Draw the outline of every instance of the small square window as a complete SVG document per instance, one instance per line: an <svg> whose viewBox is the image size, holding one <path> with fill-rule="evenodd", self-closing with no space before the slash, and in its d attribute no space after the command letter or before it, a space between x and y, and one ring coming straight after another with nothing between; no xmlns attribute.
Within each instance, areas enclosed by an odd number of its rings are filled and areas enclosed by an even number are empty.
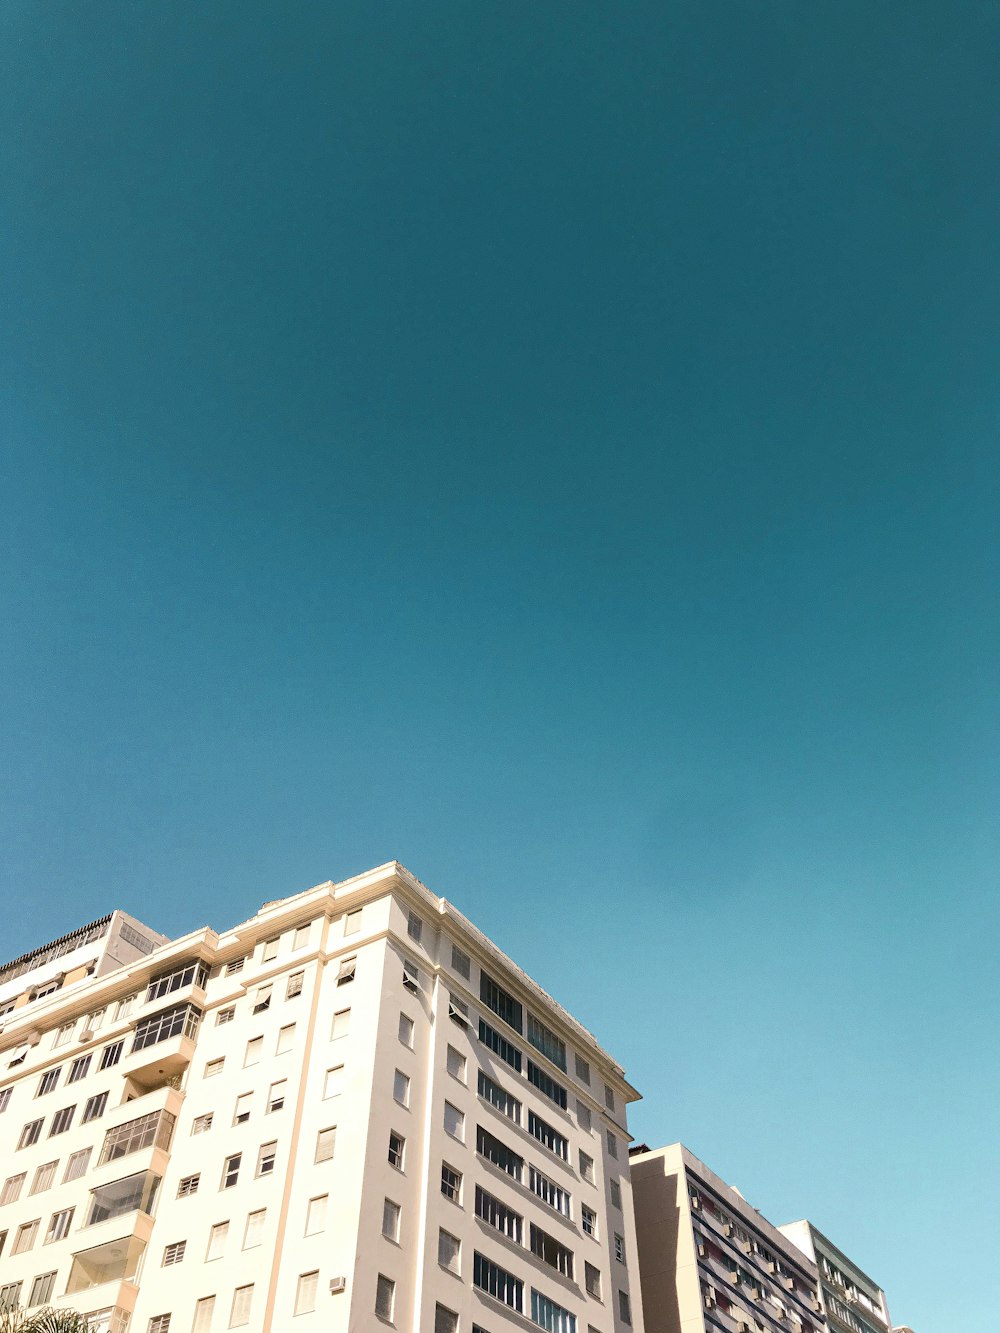
<svg viewBox="0 0 1000 1333"><path fill-rule="evenodd" d="M386 1238L396 1242L399 1241L401 1209L399 1205L386 1197L383 1207L382 1234Z"/></svg>
<svg viewBox="0 0 1000 1333"><path fill-rule="evenodd" d="M217 1012L215 1022L217 1026L225 1025L234 1020L235 1014L235 1006L231 1005L221 1009Z"/></svg>
<svg viewBox="0 0 1000 1333"><path fill-rule="evenodd" d="M186 1249L186 1240L181 1240L165 1246L161 1263L163 1267L176 1265L182 1261L184 1257Z"/></svg>
<svg viewBox="0 0 1000 1333"><path fill-rule="evenodd" d="M304 971L300 971L292 974L288 979L286 990L286 1000L297 997L302 993L304 982Z"/></svg>
<svg viewBox="0 0 1000 1333"><path fill-rule="evenodd" d="M191 1135L194 1136L208 1131L211 1127L213 1119L213 1113L207 1113L195 1118L192 1122Z"/></svg>
<svg viewBox="0 0 1000 1333"><path fill-rule="evenodd" d="M44 1073L41 1078L35 1094L36 1098L42 1096L54 1090L58 1083L61 1071L61 1065Z"/></svg>
<svg viewBox="0 0 1000 1333"><path fill-rule="evenodd" d="M207 1062L204 1071L204 1078L207 1079L216 1076L222 1072L224 1067L225 1061L225 1057L219 1057Z"/></svg>
<svg viewBox="0 0 1000 1333"><path fill-rule="evenodd" d="M347 936L353 935L360 932L362 921L362 909L357 909L346 914L344 924L344 935Z"/></svg>
<svg viewBox="0 0 1000 1333"><path fill-rule="evenodd" d="M466 1075L467 1061L466 1056L449 1044L447 1051L447 1070L450 1075L463 1083L466 1083Z"/></svg>
<svg viewBox="0 0 1000 1333"><path fill-rule="evenodd" d="M243 970L246 960L244 956L228 962L225 968L225 975L228 976L239 973Z"/></svg>
<svg viewBox="0 0 1000 1333"><path fill-rule="evenodd" d="M171 1316L170 1313L157 1315L152 1317L147 1326L147 1333L169 1333Z"/></svg>
<svg viewBox="0 0 1000 1333"><path fill-rule="evenodd" d="M396 1069L394 1076L393 1096L395 1101L404 1107L409 1107L410 1089L410 1077L398 1069Z"/></svg>
<svg viewBox="0 0 1000 1333"><path fill-rule="evenodd" d="M197 1193L200 1182L200 1173L199 1173L182 1178L179 1182L177 1193L178 1198L188 1197Z"/></svg>
<svg viewBox="0 0 1000 1333"><path fill-rule="evenodd" d="M343 960L340 964L337 977L337 985L342 986L353 982L355 978L357 961L356 956L348 959Z"/></svg>
<svg viewBox="0 0 1000 1333"><path fill-rule="evenodd" d="M267 962L276 958L278 954L280 941L280 937L275 937L265 942L263 946L262 955L262 961Z"/></svg>
<svg viewBox="0 0 1000 1333"><path fill-rule="evenodd" d="M271 983L267 983L256 988L251 1012L255 1015L266 1011L270 1006L273 987Z"/></svg>
<svg viewBox="0 0 1000 1333"><path fill-rule="evenodd" d="M258 1178L272 1174L275 1170L277 1143L274 1141L260 1145L255 1176Z"/></svg>
<svg viewBox="0 0 1000 1333"><path fill-rule="evenodd" d="M437 1302L435 1310L434 1333L458 1333L458 1315Z"/></svg>
<svg viewBox="0 0 1000 1333"><path fill-rule="evenodd" d="M268 1114L277 1112L283 1109L285 1103L287 1084L287 1080L279 1080L271 1084L269 1090L266 1111Z"/></svg>

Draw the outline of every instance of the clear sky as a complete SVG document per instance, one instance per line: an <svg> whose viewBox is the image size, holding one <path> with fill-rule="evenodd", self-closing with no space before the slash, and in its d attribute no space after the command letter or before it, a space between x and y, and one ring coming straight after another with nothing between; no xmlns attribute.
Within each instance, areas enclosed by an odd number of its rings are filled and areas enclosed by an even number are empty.
<svg viewBox="0 0 1000 1333"><path fill-rule="evenodd" d="M0 544L1 953L9 956L119 905L169 933L242 920L266 900L397 857L476 921L598 1034L644 1093L632 1126L654 1146L680 1138L776 1222L808 1215L887 1288L894 1316L922 1333L995 1333L1000 1295L991 1215L1000 1186L997 1103L998 357L1000 350L1000 6L959 0L306 3L7 0L0 9Z"/></svg>

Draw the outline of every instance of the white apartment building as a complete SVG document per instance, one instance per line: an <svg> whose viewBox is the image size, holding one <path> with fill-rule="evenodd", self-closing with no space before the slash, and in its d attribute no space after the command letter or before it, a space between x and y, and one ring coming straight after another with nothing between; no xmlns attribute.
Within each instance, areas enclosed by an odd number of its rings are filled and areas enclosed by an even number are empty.
<svg viewBox="0 0 1000 1333"><path fill-rule="evenodd" d="M170 942L133 923L156 948L11 1009L0 1037L0 1305L62 1305L86 1312L99 1333L207 1333L227 1329L340 1333L391 1327L411 1333L492 1333L539 1328L555 1333L643 1333L630 1183L626 1107L637 1095L593 1037L449 903L431 893L400 865L392 862L364 875L264 905L253 918L219 935L208 927Z"/></svg>
<svg viewBox="0 0 1000 1333"><path fill-rule="evenodd" d="M818 1267L821 1297L831 1333L888 1333L892 1327L884 1291L807 1219L781 1226L779 1230L797 1245Z"/></svg>

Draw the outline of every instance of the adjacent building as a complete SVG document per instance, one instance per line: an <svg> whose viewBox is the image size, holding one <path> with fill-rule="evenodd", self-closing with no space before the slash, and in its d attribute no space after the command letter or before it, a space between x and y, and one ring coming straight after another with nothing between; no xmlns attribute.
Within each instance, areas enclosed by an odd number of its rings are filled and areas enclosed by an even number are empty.
<svg viewBox="0 0 1000 1333"><path fill-rule="evenodd" d="M253 918L221 933L205 928L171 942L119 912L0 970L0 981L17 991L0 1036L0 1306L54 1304L83 1310L100 1333L188 1333L398 1329L421 1333L492 1333L536 1327L555 1333L643 1333L628 1153L627 1105L637 1097L619 1066L591 1035L463 916L394 862L363 875L264 905Z"/></svg>
<svg viewBox="0 0 1000 1333"><path fill-rule="evenodd" d="M815 1262L680 1143L652 1151L643 1146L632 1155L631 1168L646 1333L827 1333Z"/></svg>
<svg viewBox="0 0 1000 1333"><path fill-rule="evenodd" d="M884 1291L807 1219L778 1228L818 1267L822 1303L831 1333L889 1333L891 1324Z"/></svg>

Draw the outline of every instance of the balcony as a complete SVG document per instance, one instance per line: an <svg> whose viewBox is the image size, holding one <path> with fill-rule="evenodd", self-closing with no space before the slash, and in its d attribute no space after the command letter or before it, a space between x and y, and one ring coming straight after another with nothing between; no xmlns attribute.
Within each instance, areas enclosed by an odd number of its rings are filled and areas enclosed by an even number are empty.
<svg viewBox="0 0 1000 1333"><path fill-rule="evenodd" d="M91 1304L94 1310L119 1307L131 1310L135 1299L135 1281L147 1240L137 1235L126 1235L79 1252L74 1255L65 1294L66 1298L114 1286L117 1290L101 1290L98 1298ZM65 1301L76 1308L81 1308L81 1302ZM131 1296L126 1288L131 1287Z"/></svg>

